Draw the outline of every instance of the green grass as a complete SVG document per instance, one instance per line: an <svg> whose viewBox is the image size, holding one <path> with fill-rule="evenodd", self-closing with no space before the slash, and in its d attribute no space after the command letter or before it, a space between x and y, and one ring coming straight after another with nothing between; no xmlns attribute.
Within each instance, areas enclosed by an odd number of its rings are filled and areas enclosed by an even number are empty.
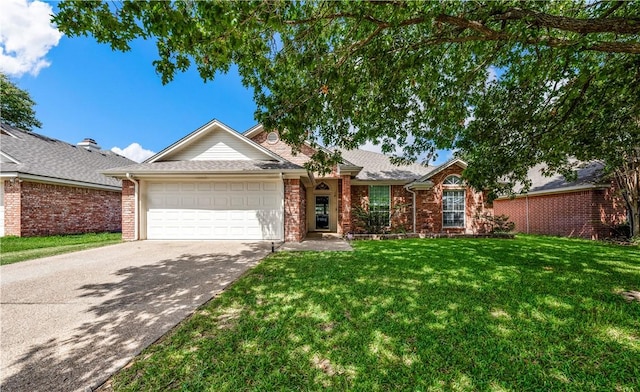
<svg viewBox="0 0 640 392"><path fill-rule="evenodd" d="M2 237L0 240L0 264L2 265L49 256L113 244L121 242L121 233L89 233L91 234L38 237Z"/></svg>
<svg viewBox="0 0 640 392"><path fill-rule="evenodd" d="M574 239L522 236L514 240L488 239L436 239L356 242L354 253L275 253L154 346L150 347L111 381L115 391L355 390L360 391L402 390L427 391L640 391L640 302L627 302L619 293L640 288L640 250L636 247L624 247Z"/></svg>

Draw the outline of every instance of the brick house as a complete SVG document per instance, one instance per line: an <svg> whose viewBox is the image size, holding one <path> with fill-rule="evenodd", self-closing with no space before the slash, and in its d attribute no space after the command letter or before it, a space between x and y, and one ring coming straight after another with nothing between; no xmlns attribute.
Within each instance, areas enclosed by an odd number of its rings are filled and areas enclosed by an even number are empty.
<svg viewBox="0 0 640 392"><path fill-rule="evenodd" d="M304 146L301 152L294 155L290 147L281 141L277 132L265 132L260 124L241 134L217 120L213 120L158 153L143 163L105 170L105 174L122 180L122 231L124 240L153 239L238 239L300 241L310 232L346 234L361 229L352 211L359 206L367 208L391 230L425 233L472 233L482 229L475 216L485 210L484 195L464 184L460 176L466 164L457 158L437 167L417 164L405 166L392 165L387 156L362 150L342 151L343 161L327 174L309 173L303 166L315 151L309 146Z"/></svg>
<svg viewBox="0 0 640 392"><path fill-rule="evenodd" d="M73 145L35 133L23 131L1 123L0 131L0 235L31 236L113 231L121 231L121 181L101 174L97 171L119 166L135 163L110 151L101 150L93 140L87 139L77 145Z"/></svg>
<svg viewBox="0 0 640 392"><path fill-rule="evenodd" d="M524 233L580 237L594 239L610 237L615 226L625 221L627 217L624 201L617 193L611 181L603 180L601 175L603 166L601 162L596 161L583 164L577 169L577 180L569 182L561 175L546 177L541 174L542 165L529 169L528 177L532 184L528 192L522 193L517 189L515 198L503 197L493 201L495 215L507 214L516 226L516 231Z"/></svg>

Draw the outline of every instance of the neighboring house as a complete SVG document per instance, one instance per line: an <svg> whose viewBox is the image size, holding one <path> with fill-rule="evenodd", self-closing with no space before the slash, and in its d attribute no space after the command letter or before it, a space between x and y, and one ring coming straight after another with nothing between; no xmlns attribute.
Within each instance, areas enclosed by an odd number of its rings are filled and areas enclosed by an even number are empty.
<svg viewBox="0 0 640 392"><path fill-rule="evenodd" d="M214 119L142 163L102 171L123 181L122 203L123 207L122 233L125 240L150 239L242 239L302 241L309 232L325 232L343 234L359 230L352 211L357 206L364 206L375 212L378 218L387 221L390 230L426 233L469 233L482 229L474 217L485 209L483 194L464 185L459 176L467 164L457 158L437 167L419 165L399 166L391 164L385 155L360 150L342 151L344 160L327 175L322 176L307 172L303 166L315 151L310 146L303 146L302 151L294 156L290 147L280 140L276 132L266 133L260 124L242 134Z"/></svg>
<svg viewBox="0 0 640 392"><path fill-rule="evenodd" d="M580 166L577 170L577 179L570 183L561 175L546 177L541 174L543 166L539 165L529 170L528 177L532 184L528 192L520 193L522 189L515 189L517 194L515 198L503 197L493 201L495 215L508 215L515 224L517 232L538 234L581 237L594 239L610 237L615 226L626 220L626 210L623 199L618 195L611 181L602 180L603 163L595 161Z"/></svg>
<svg viewBox="0 0 640 392"><path fill-rule="evenodd" d="M35 133L23 131L1 123L0 132L0 235L31 236L94 232L117 231L121 230L121 181L97 172L113 167L127 165L135 162L109 151L102 151L92 139L86 139L77 145L73 145Z"/></svg>

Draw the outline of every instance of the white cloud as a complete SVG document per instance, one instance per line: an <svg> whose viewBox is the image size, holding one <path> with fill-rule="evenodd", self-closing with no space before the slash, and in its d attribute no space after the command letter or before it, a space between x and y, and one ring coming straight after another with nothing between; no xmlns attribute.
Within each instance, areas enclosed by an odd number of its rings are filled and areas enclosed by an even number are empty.
<svg viewBox="0 0 640 392"><path fill-rule="evenodd" d="M497 69L493 66L489 66L487 70L487 78L485 82L486 86L487 85L493 82L497 81L498 77L497 73Z"/></svg>
<svg viewBox="0 0 640 392"><path fill-rule="evenodd" d="M19 77L26 73L36 76L42 68L48 67L51 63L44 58L49 50L58 44L62 34L50 21L53 11L51 6L41 1L17 0L1 0L0 5L0 72L13 76Z"/></svg>
<svg viewBox="0 0 640 392"><path fill-rule="evenodd" d="M136 162L141 162L154 155L155 152L145 149L139 144L135 142L126 147L127 148L122 149L118 147L112 147L111 151L128 158Z"/></svg>

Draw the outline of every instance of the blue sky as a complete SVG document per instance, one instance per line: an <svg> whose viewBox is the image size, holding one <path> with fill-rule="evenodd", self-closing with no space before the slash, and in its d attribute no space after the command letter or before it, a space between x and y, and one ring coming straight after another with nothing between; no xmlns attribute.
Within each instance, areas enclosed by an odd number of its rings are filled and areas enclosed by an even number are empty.
<svg viewBox="0 0 640 392"><path fill-rule="evenodd" d="M164 87L151 62L157 58L155 42L139 40L133 43L131 51L126 53L112 51L109 46L96 43L93 38L61 36L48 22L47 5L55 11L55 3L46 4L38 1L20 0L1 0L0 5L0 23L3 27L0 37L0 67L19 87L28 91L37 104L35 113L44 126L36 132L74 144L87 137L93 138L105 149L115 149L133 159L142 160L153 152L157 152L215 117L241 133L255 124L254 113L256 108L251 91L243 87L235 68L226 74L221 74L212 82L204 83L195 69L177 75L173 81ZM450 154L442 153L437 162L445 161ZM376 146L368 145L367 149L376 150Z"/></svg>

